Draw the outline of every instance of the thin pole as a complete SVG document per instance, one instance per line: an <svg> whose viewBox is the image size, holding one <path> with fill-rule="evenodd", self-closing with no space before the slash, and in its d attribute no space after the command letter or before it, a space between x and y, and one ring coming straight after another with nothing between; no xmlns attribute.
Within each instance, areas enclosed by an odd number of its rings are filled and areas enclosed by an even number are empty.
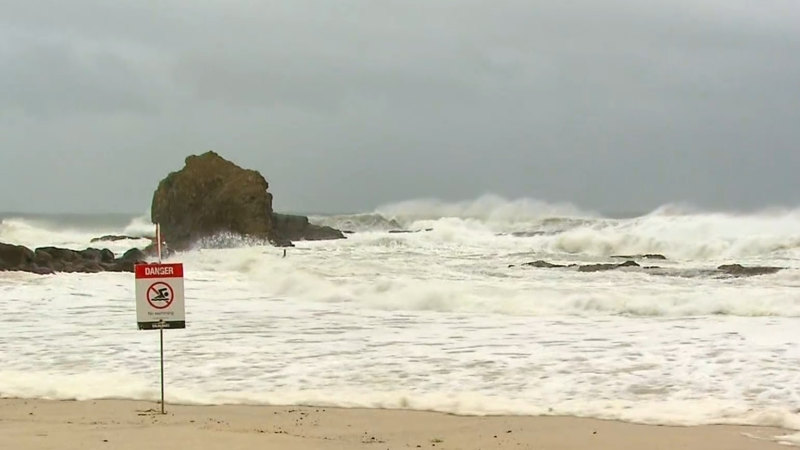
<svg viewBox="0 0 800 450"><path fill-rule="evenodd" d="M161 415L165 414L164 388L164 357L163 346L164 342L163 337L163 328L159 329L160 335L160 360L161 382Z"/></svg>
<svg viewBox="0 0 800 450"><path fill-rule="evenodd" d="M157 248L159 261L159 265L162 261L162 245L161 241L160 224L156 224L156 230Z"/></svg>
<svg viewBox="0 0 800 450"><path fill-rule="evenodd" d="M161 395L161 415L165 414L165 399L164 391L165 393L164 380L164 350L163 327L163 321L159 329L160 339L160 373ZM162 246L161 239L160 224L156 224L156 229L157 247L159 264L162 264Z"/></svg>

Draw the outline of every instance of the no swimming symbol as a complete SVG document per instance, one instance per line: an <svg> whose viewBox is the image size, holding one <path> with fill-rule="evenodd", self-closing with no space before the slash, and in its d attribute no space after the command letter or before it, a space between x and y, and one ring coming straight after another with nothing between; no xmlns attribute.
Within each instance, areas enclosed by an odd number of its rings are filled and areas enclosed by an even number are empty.
<svg viewBox="0 0 800 450"><path fill-rule="evenodd" d="M155 309L164 309L170 306L174 299L175 298L173 289L169 284L162 282L155 282L147 290L147 295L146 295L148 303Z"/></svg>

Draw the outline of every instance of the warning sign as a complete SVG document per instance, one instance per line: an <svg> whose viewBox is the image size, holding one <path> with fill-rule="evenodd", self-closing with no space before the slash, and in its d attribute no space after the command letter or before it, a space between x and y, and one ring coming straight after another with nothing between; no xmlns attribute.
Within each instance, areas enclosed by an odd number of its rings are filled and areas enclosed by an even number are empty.
<svg viewBox="0 0 800 450"><path fill-rule="evenodd" d="M140 264L135 266L137 321L139 329L162 329L185 328L185 317L183 277L183 267L181 263L172 263L170 264Z"/></svg>

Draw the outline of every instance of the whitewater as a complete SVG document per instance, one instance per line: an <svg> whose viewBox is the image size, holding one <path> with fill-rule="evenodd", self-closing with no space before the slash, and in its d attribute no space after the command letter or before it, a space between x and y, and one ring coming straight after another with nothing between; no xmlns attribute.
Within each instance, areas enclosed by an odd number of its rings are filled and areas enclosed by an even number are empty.
<svg viewBox="0 0 800 450"><path fill-rule="evenodd" d="M800 430L800 326L800 210L776 209L745 213L708 212L672 205L637 217L613 218L561 204L485 197L470 202L408 201L361 214L311 216L311 221L349 231L345 240L296 243L284 259L281 249L229 237L168 259L185 265L187 329L165 331L167 402L194 404L266 404L405 408L465 414L567 415L673 425L731 423L777 426ZM159 399L158 333L136 330L133 274L108 273L39 275L0 271L0 310L4 331L0 336L0 396L63 399L123 398ZM148 218L64 220L58 216L3 215L0 225L0 242L31 246L57 245L77 249L100 245L120 254L132 246L147 246L149 239L90 244L90 238L106 234L151 235ZM614 255L664 254L666 260L639 262L668 269L657 273L638 268L586 273L568 268L533 268L521 264L539 259L564 265L621 262ZM737 278L713 271L718 265L733 263L782 267L776 274Z"/></svg>

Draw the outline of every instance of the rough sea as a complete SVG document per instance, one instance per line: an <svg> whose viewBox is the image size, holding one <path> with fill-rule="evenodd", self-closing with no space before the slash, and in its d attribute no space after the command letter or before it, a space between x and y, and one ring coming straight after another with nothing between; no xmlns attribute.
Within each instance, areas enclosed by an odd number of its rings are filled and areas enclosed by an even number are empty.
<svg viewBox="0 0 800 450"><path fill-rule="evenodd" d="M311 217L312 221L350 231L346 240L296 243L282 258L282 249L225 236L214 245L171 256L170 261L185 263L187 329L164 331L167 402L349 406L434 410L459 414L570 415L656 424L756 424L800 429L800 210L771 210L733 214L669 206L635 217L616 218L544 202L485 197L469 202L409 201L362 214ZM61 399L159 399L159 333L136 330L133 274L120 273L39 275L0 271L0 396ZM106 234L153 235L148 216L3 215L0 224L0 242L30 246L107 247L120 254L132 246L147 246L149 239L90 244L91 238ZM625 262L615 255L662 254L667 260L636 260L661 269L625 268L600 272L581 272L573 268L535 268L520 265L537 259L564 265ZM716 272L717 265L783 266L784 270L768 275L736 277Z"/></svg>

